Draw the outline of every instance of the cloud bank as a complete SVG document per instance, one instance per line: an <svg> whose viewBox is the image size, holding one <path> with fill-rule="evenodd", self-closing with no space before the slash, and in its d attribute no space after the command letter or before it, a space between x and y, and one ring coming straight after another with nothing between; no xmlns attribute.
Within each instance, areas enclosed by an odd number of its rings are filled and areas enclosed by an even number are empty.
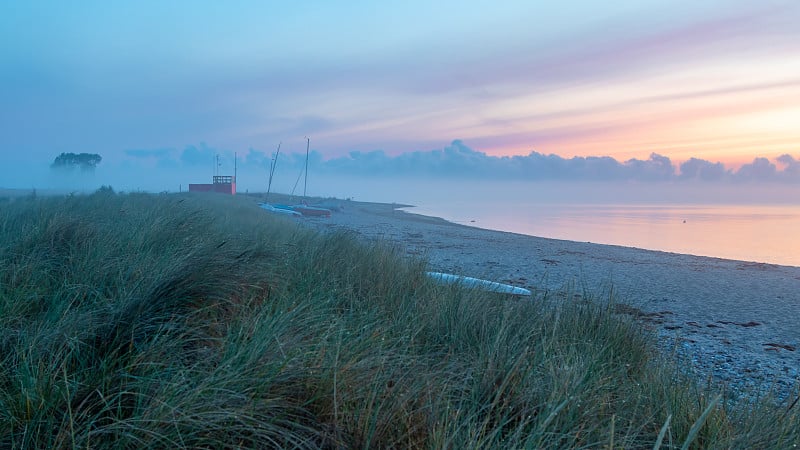
<svg viewBox="0 0 800 450"><path fill-rule="evenodd" d="M533 151L527 155L507 156L493 156L471 148L458 139L444 148L425 151L415 151L392 155L380 150L366 152L354 151L345 156L326 159L321 151L311 150L309 157L309 169L316 174L367 177L412 177L446 179L451 178L466 178L478 180L555 181L578 181L611 182L620 181L665 182L697 181L724 183L800 183L800 161L787 153L771 161L766 158L758 157L736 169L728 168L721 163L695 158L677 164L668 157L654 153L647 159L634 158L623 161L607 156L574 157L570 158ZM234 164L245 172L267 170L276 153L252 148L246 153L237 155L234 162L234 152L215 148L201 144L188 146L180 151L160 149L150 150L127 150L126 154L130 160L151 161L162 167L206 168L210 173L218 159L218 170L227 173L233 171ZM279 155L278 169L291 172L301 171L305 164L305 154L298 152L284 152Z"/></svg>
<svg viewBox="0 0 800 450"><path fill-rule="evenodd" d="M392 156L380 150L365 152L353 151L346 156L324 160L319 152L313 151L311 158L315 171L328 174L383 177L388 176L450 178L469 178L479 180L561 181L636 181L649 182L678 181L731 182L733 183L762 182L800 183L800 161L787 154L780 156L773 161L759 157L735 170L725 167L722 163L693 158L677 165L667 157L654 153L647 159L631 159L619 161L609 156L574 157L566 158L553 154L547 155L533 151L523 156L493 156L470 148L459 140L440 150L414 151ZM295 165L303 159L293 154L290 165Z"/></svg>

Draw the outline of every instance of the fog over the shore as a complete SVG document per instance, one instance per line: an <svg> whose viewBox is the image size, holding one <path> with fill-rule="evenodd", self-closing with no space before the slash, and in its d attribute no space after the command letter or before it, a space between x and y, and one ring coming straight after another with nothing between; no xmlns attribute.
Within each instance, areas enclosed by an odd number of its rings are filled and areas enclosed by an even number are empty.
<svg viewBox="0 0 800 450"><path fill-rule="evenodd" d="M464 197L468 195L502 195L512 189L517 196L523 193L545 201L599 202L721 202L796 203L800 197L800 159L786 154L773 160L757 157L750 162L734 169L717 162L694 158L678 164L655 152L646 159L617 160L608 156L566 158L532 151L524 156L493 156L471 148L457 139L444 148L391 155L379 150L368 152L355 151L343 157L326 158L323 151L312 148L308 161L308 185L302 175L306 163L305 148L284 149L280 151L271 190L277 192L314 195L374 201L412 202L425 196ZM233 175L235 165L239 192L264 192L267 188L269 168L276 149L251 148L244 154L203 144L177 149L128 149L122 158L101 162L94 172L71 171L67 172L51 169L48 162L19 161L6 174L0 187L23 189L53 189L65 191L91 191L102 185L108 185L119 191L174 192L187 189L189 183L209 183L213 174Z"/></svg>

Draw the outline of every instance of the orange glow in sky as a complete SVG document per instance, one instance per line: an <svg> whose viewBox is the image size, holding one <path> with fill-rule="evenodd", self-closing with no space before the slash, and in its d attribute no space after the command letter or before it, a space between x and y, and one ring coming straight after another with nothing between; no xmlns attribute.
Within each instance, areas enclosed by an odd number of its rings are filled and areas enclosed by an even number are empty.
<svg viewBox="0 0 800 450"><path fill-rule="evenodd" d="M642 79L602 85L591 85L555 91L544 95L519 96L490 105L483 114L495 120L483 120L479 117L468 117L454 127L468 144L471 138L489 144L495 135L508 137L483 150L495 155L521 154L533 150L543 153L555 153L565 157L609 155L621 160L645 157L653 152L666 155L677 161L698 157L735 166L752 161L754 156L773 158L782 154L796 154L800 146L800 92L800 64L787 64L782 61L761 61L757 66L766 76L761 76L746 67L738 71L733 67L705 68L701 73L679 72Z"/></svg>

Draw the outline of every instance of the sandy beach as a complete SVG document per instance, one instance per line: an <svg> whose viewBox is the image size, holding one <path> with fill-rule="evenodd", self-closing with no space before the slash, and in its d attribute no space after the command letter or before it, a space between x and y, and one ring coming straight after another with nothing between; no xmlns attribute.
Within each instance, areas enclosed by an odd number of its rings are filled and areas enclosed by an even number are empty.
<svg viewBox="0 0 800 450"><path fill-rule="evenodd" d="M557 240L476 228L398 210L402 205L343 201L330 218L303 221L320 230L347 229L368 240L388 241L397 245L408 255L427 259L432 270L490 279L542 292L568 292L572 297L589 294L595 298L607 298L612 289L620 313L632 315L655 331L664 350L674 352L702 379L710 377L730 387L733 396L744 387L776 388L781 401L790 401L795 397L800 375L800 268L661 252L625 247Z"/></svg>

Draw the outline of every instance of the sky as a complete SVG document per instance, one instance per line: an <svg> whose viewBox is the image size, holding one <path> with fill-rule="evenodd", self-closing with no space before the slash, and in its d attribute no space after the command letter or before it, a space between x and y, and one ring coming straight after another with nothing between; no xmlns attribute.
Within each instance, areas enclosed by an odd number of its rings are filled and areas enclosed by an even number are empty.
<svg viewBox="0 0 800 450"><path fill-rule="evenodd" d="M280 143L285 182L294 178L310 138L315 170L324 175L463 175L488 179L633 180L800 183L800 3L794 0L618 1L394 1L218 2L214 1L56 2L32 0L3 2L0 6L0 149L6 172L0 186L25 188L55 183L49 164L62 152L98 153L104 158L96 171L97 181L118 183L129 189L172 190L210 177L212 170L230 172L234 153L248 190L264 186L264 173Z"/></svg>

